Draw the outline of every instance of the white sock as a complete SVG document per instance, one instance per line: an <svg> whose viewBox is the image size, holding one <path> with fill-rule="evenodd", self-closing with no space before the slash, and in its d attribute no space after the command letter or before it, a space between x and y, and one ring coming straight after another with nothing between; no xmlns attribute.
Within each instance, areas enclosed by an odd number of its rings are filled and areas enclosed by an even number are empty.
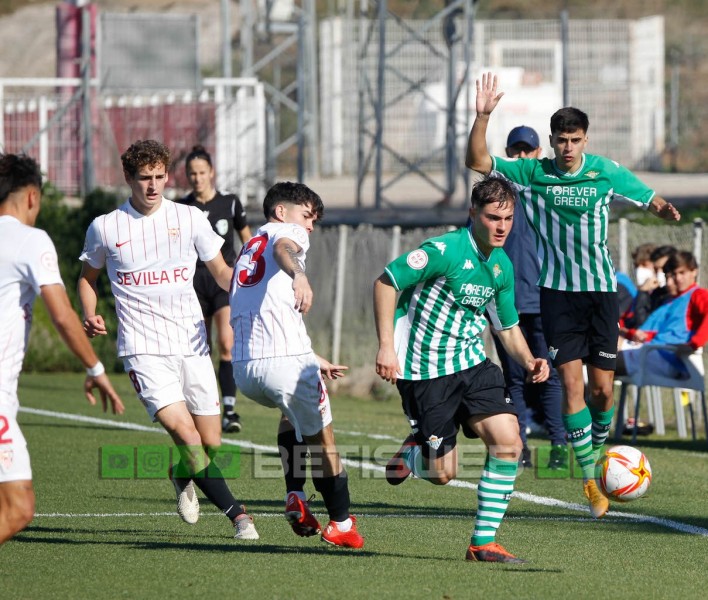
<svg viewBox="0 0 708 600"><path fill-rule="evenodd" d="M304 491L291 491L293 492L288 492L286 493L285 502L287 502L287 498L291 493L295 493L301 501L306 501L306 495Z"/></svg>
<svg viewBox="0 0 708 600"><path fill-rule="evenodd" d="M341 522L335 522L335 526L336 525L338 530L342 532L346 532L350 531L353 523L352 522L351 518L347 518L345 521Z"/></svg>
<svg viewBox="0 0 708 600"><path fill-rule="evenodd" d="M234 409L236 400L234 396L225 396L221 399L223 404L227 410L228 411L233 411Z"/></svg>

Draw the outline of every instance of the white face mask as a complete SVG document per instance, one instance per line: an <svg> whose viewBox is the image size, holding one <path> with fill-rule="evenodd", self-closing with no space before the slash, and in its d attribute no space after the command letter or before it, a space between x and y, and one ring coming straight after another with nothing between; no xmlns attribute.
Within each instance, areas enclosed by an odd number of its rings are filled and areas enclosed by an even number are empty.
<svg viewBox="0 0 708 600"><path fill-rule="evenodd" d="M662 287L666 286L666 278L665 274L662 269L656 273L656 276L659 286Z"/></svg>
<svg viewBox="0 0 708 600"><path fill-rule="evenodd" d="M641 287L643 285L649 280L655 277L656 275L653 268L638 266L635 271L635 277L637 286ZM663 272L661 274L663 277Z"/></svg>

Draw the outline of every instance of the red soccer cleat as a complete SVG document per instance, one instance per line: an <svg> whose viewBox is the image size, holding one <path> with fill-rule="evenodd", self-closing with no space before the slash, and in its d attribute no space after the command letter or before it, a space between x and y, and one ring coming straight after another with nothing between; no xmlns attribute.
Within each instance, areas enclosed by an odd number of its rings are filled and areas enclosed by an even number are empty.
<svg viewBox="0 0 708 600"><path fill-rule="evenodd" d="M350 530L346 532L340 531L334 522L330 521L322 534L321 539L330 544L342 547L355 548L362 548L364 544L364 538L358 532L356 528L356 517L350 516L352 522L352 526Z"/></svg>
<svg viewBox="0 0 708 600"><path fill-rule="evenodd" d="M505 549L499 544L495 542L491 542L480 546L476 546L470 545L466 554L466 560L470 561L491 562L498 562L520 564L526 563L527 561L514 556Z"/></svg>
<svg viewBox="0 0 708 600"><path fill-rule="evenodd" d="M290 492L287 497L285 512L285 517L290 524L293 530L298 536L305 537L309 537L321 532L321 528L319 523L309 509L309 503L304 501L294 492Z"/></svg>

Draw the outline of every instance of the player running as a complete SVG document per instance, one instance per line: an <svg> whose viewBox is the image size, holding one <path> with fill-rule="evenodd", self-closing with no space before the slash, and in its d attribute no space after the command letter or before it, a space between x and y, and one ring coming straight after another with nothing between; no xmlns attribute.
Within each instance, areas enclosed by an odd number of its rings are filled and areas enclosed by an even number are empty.
<svg viewBox="0 0 708 600"><path fill-rule="evenodd" d="M492 315L495 328L509 355L527 370L529 380L538 383L548 380L549 370L547 360L533 357L520 329L514 302L514 274L511 262L502 248L513 223L515 198L514 189L504 179L486 179L473 186L469 226L424 242L419 248L392 261L374 284L374 309L379 346L375 368L380 377L397 385L412 432L388 465L386 475L390 484L399 484L411 473L437 485L446 485L457 473L457 436L460 426L467 437L481 437L488 451L477 494L478 506L474 529L466 557L470 561L524 563L494 540L512 495L522 445L515 405L505 392L505 380L499 367L486 358L482 334L487 324L485 309Z"/></svg>
<svg viewBox="0 0 708 600"><path fill-rule="evenodd" d="M267 222L243 248L235 266L231 298L231 321L234 331L233 368L237 385L246 396L265 406L280 409L282 416L277 437L286 483L286 502L285 515L295 533L301 536L311 536L320 532L320 525L309 509L304 490L305 478L305 458L308 446L312 456L311 471L314 487L321 494L329 515L329 523L322 532L321 539L333 545L355 548L363 547L364 539L357 530L355 517L349 514L350 502L347 474L342 465L335 442L329 396L321 374L331 378L340 377L346 367L330 363L313 352L303 319L312 306L313 294L305 270L306 253L309 248L309 235L323 212L323 204L319 196L302 183L281 182L273 186L264 198L263 209Z"/></svg>
<svg viewBox="0 0 708 600"><path fill-rule="evenodd" d="M199 258L222 288L229 289L232 271L224 261L220 248L223 242L200 210L171 202L163 197L170 157L169 148L154 140L135 141L121 157L125 179L131 190L131 197L114 212L96 218L89 227L81 259L84 263L77 287L84 315L84 327L90 337L108 334L102 316L96 313L98 294L96 283L101 270L106 267L115 301L118 324L117 349L132 383L150 418L162 425L177 446L181 460L172 477L178 500L178 512L186 523L195 523L199 515L199 506L194 484L233 522L236 539L259 539L252 519L231 494L216 463L210 459L221 445L220 405L217 386L208 346L204 319L193 285L196 262Z"/></svg>
<svg viewBox="0 0 708 600"><path fill-rule="evenodd" d="M84 333L80 322L69 301L60 273L54 244L45 232L34 227L41 206L42 175L36 160L24 155L0 154L0 312L2 319L0 326L0 423L0 545L29 525L34 515L35 501L30 460L25 439L16 420L19 404L17 393L18 380L28 343L35 299L41 295L52 322L67 346L88 369L83 391L90 404L96 404L92 389L99 388L104 413L110 401L113 414L123 414L124 407Z"/></svg>

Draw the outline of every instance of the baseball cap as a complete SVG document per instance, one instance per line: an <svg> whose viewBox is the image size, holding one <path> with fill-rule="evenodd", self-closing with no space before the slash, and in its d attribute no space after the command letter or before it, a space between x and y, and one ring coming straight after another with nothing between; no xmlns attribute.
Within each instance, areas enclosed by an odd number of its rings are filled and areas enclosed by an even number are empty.
<svg viewBox="0 0 708 600"><path fill-rule="evenodd" d="M538 134L533 128L523 125L514 128L509 133L506 146L508 148L519 143L525 143L534 148L538 148L540 146Z"/></svg>

